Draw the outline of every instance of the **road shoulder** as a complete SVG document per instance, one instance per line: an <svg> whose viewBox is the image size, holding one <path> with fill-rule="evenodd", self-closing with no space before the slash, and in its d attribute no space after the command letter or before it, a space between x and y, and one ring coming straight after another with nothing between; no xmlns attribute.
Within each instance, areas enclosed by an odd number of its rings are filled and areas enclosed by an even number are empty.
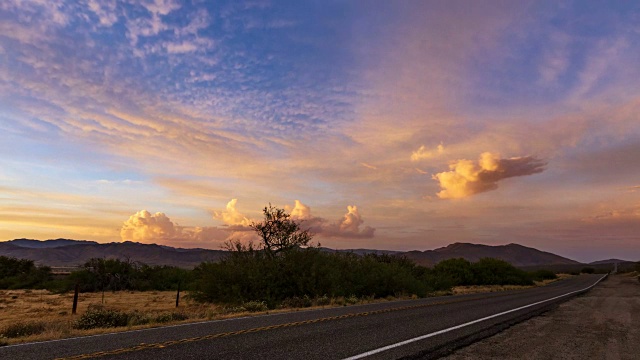
<svg viewBox="0 0 640 360"><path fill-rule="evenodd" d="M637 278L624 275L614 275L587 293L561 304L556 309L516 325L498 334L456 351L443 359L450 360L493 359L501 358L518 359L636 359L640 351L640 285Z"/></svg>

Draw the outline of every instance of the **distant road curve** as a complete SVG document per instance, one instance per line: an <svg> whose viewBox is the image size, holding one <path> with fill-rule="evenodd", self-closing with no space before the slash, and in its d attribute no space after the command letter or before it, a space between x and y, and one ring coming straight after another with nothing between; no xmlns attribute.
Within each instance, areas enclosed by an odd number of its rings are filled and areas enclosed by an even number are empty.
<svg viewBox="0 0 640 360"><path fill-rule="evenodd" d="M455 348L492 334L509 325L533 316L554 306L558 303L585 292L607 277L605 275L583 275L556 282L544 287L487 294L476 294L391 302L214 321L43 342L0 347L0 359L261 359L358 359L435 358Z"/></svg>

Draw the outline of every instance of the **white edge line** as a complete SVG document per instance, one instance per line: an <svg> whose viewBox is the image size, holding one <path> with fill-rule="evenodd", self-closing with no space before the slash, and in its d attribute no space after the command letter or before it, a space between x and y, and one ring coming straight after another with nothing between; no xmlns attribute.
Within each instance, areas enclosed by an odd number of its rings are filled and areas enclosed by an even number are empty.
<svg viewBox="0 0 640 360"><path fill-rule="evenodd" d="M484 321L490 319L521 310L530 307L554 300L563 297L580 292L587 291L596 285L605 278L608 274L604 275L593 284L583 289L574 291L548 299L540 301L513 309L468 322L452 327L417 337L393 344L376 349L363 353L343 359L344 360L352 360L361 359L381 352L402 346L418 341L445 333Z"/></svg>

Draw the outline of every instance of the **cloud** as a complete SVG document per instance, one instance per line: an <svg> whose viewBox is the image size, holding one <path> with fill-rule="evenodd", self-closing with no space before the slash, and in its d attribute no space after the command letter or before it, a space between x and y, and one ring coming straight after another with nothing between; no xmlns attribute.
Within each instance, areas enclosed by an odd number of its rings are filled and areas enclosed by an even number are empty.
<svg viewBox="0 0 640 360"><path fill-rule="evenodd" d="M599 214L591 217L581 219L586 222L611 221L636 221L640 220L640 206L636 207L632 207L620 209L615 209L605 212Z"/></svg>
<svg viewBox="0 0 640 360"><path fill-rule="evenodd" d="M98 18L101 26L110 27L118 21L118 17L115 12L116 8L116 4L109 2L99 2L96 0L89 0L87 4L89 8Z"/></svg>
<svg viewBox="0 0 640 360"><path fill-rule="evenodd" d="M459 160L450 165L451 171L443 172L433 175L433 180L438 180L442 189L437 195L443 199L462 198L488 191L497 189L498 185L497 182L504 179L512 177L529 175L542 172L546 163L539 159L530 156L501 159L499 155L489 152L481 153L477 166L472 160Z"/></svg>
<svg viewBox="0 0 640 360"><path fill-rule="evenodd" d="M344 220L340 223L339 228L341 233L355 236L360 237L373 237L374 229L368 226L365 226L364 229L360 230L360 225L364 223L362 218L358 211L357 206L353 205L354 206L347 206L348 213L344 215Z"/></svg>
<svg viewBox="0 0 640 360"><path fill-rule="evenodd" d="M293 219L306 220L311 219L311 209L309 206L305 205L298 200L295 200L295 204L292 210L291 210L290 214Z"/></svg>
<svg viewBox="0 0 640 360"><path fill-rule="evenodd" d="M355 205L347 205L347 212L342 219L332 222L324 218L312 216L310 207L302 203L298 200L295 200L295 205L291 211L291 217L296 220L301 220L301 227L304 229L309 229L313 234L325 237L358 238L372 238L376 229L366 226L361 229L361 226L364 222Z"/></svg>
<svg viewBox="0 0 640 360"><path fill-rule="evenodd" d="M154 241L171 239L175 236L176 232L175 224L163 213L158 212L154 214L152 214L146 210L142 210L130 216L128 220L123 223L120 234L123 241L127 240L139 242L154 242Z"/></svg>
<svg viewBox="0 0 640 360"><path fill-rule="evenodd" d="M204 246L210 248L212 244L216 244L220 245L231 239L250 238L252 234L242 231L237 231L232 227L220 228L222 227L190 227L180 226L172 221L168 216L163 213L159 212L152 214L146 210L142 210L132 215L124 223L120 231L121 241L131 241L145 243L158 243L179 246L197 247Z"/></svg>
<svg viewBox="0 0 640 360"><path fill-rule="evenodd" d="M225 225L241 227L247 227L253 222L242 214L236 209L237 199L232 199L227 203L226 207L226 211L218 212L216 210L213 214L214 218L222 221Z"/></svg>
<svg viewBox="0 0 640 360"><path fill-rule="evenodd" d="M440 143L435 149L431 150L427 150L424 145L420 146L417 150L412 153L411 157L411 161L415 161L414 162L422 160L427 159L433 158L444 153L444 146Z"/></svg>

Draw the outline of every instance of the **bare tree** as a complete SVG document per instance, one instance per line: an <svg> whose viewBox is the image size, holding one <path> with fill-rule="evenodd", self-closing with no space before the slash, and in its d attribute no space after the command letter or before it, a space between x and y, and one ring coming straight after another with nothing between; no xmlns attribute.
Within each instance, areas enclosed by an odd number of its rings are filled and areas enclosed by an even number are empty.
<svg viewBox="0 0 640 360"><path fill-rule="evenodd" d="M254 222L249 226L257 232L261 238L261 242L260 246L271 258L281 252L290 250L295 248L308 246L313 236L308 230L304 230L300 228L300 223L293 220L290 215L284 210L270 205L263 209L264 219L262 222Z"/></svg>

